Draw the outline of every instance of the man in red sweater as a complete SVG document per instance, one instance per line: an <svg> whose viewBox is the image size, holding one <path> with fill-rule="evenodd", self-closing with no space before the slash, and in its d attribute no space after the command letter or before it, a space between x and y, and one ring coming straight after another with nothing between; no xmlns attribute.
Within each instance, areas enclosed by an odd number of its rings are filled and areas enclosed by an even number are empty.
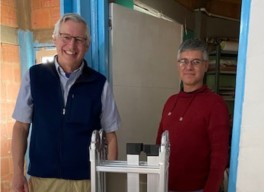
<svg viewBox="0 0 264 192"><path fill-rule="evenodd" d="M176 192L219 192L219 190L228 161L229 137L229 119L227 106L221 97L206 87L203 83L203 79L208 67L208 53L206 49L206 45L203 41L196 39L191 39L182 43L178 52L177 68L184 88L177 94L171 96L166 102L162 113L162 117L159 128L156 141L159 145L162 133L167 129L169 132L170 146L169 183L169 191Z"/></svg>

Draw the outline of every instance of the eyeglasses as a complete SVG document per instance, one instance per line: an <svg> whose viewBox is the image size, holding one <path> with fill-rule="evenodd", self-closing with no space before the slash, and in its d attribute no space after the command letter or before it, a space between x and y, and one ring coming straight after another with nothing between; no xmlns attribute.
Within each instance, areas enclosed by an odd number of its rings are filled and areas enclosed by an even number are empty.
<svg viewBox="0 0 264 192"><path fill-rule="evenodd" d="M189 63L194 67L196 67L202 64L205 60L197 59L190 60L186 59L179 59L177 62L179 63L180 67L186 67Z"/></svg>
<svg viewBox="0 0 264 192"><path fill-rule="evenodd" d="M74 39L76 43L82 45L86 43L87 42L87 38L83 37L78 37L72 36L66 33L59 33L59 35L63 42L67 44L71 42L72 40L73 39Z"/></svg>

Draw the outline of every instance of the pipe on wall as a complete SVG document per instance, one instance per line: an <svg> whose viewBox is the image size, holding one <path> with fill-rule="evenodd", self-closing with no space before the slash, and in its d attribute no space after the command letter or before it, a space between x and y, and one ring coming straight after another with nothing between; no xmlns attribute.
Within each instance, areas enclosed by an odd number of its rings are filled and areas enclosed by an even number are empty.
<svg viewBox="0 0 264 192"><path fill-rule="evenodd" d="M199 9L194 9L194 11L198 12L196 11L200 11L203 12L208 15L208 16L213 17L224 19L234 21L240 22L240 20L232 18L219 15L211 13L206 10L206 8L197 8Z"/></svg>

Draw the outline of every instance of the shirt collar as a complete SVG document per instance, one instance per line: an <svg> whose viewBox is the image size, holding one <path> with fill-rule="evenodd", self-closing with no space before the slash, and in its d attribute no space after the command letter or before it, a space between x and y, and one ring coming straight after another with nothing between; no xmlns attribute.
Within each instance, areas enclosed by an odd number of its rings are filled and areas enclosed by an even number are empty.
<svg viewBox="0 0 264 192"><path fill-rule="evenodd" d="M67 75L66 74L62 68L59 64L57 60L57 57L55 57L55 63L56 69L58 74L64 77L69 78L65 76ZM80 73L81 73L82 70L84 65L84 64L83 60L82 62L79 68L78 68L71 73L71 74L75 74L76 75Z"/></svg>

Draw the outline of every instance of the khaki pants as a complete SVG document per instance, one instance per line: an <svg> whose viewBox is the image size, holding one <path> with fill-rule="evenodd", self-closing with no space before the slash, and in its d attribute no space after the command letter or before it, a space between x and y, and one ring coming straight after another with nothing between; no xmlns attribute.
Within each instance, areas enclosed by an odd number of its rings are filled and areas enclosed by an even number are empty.
<svg viewBox="0 0 264 192"><path fill-rule="evenodd" d="M29 182L29 192L91 192L91 185L90 180L68 180L52 178L44 178L34 177L30 177Z"/></svg>

